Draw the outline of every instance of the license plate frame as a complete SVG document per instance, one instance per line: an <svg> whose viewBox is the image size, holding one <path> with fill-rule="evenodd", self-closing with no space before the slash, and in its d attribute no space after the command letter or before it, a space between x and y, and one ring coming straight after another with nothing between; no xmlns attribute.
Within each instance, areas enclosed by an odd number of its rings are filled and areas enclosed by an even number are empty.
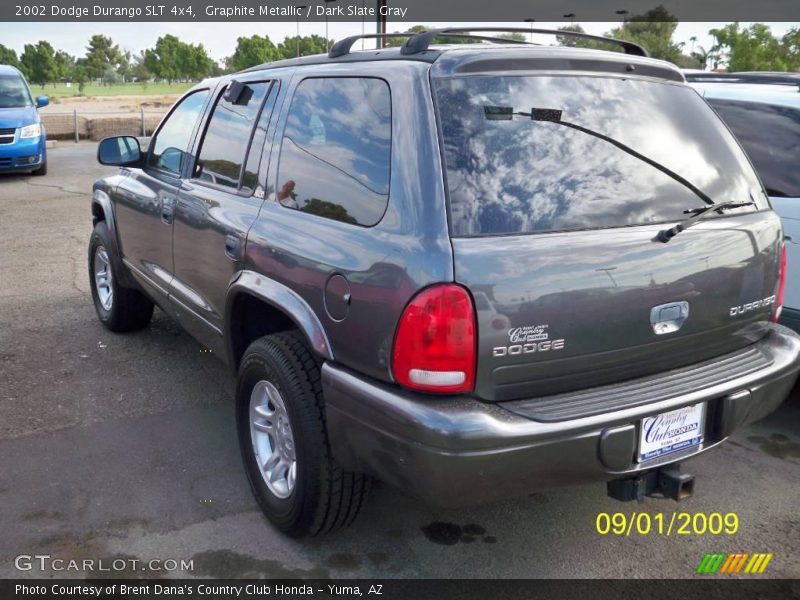
<svg viewBox="0 0 800 600"><path fill-rule="evenodd" d="M639 438L637 452L637 462L642 463L657 459L701 444L704 439L704 431L707 412L707 402L703 402L642 418L639 424Z"/></svg>

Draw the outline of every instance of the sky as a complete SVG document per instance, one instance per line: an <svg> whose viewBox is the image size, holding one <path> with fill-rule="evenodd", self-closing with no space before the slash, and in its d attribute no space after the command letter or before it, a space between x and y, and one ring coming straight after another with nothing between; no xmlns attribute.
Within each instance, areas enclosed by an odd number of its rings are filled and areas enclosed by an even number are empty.
<svg viewBox="0 0 800 600"><path fill-rule="evenodd" d="M237 23L225 22L215 23L109 23L72 22L68 23L15 23L13 28L4 28L1 43L21 53L25 44L46 40L57 50L62 50L79 57L84 55L88 39L94 34L101 33L111 37L122 49L137 53L141 50L153 47L158 37L170 33L189 43L202 43L212 58L218 62L232 54L238 37L256 34L267 35L276 43L296 34L297 24L292 22L266 23L261 22ZM725 25L725 23L695 22L683 22L678 25L674 38L678 42L685 42L687 50L692 46L691 37L697 37L695 44L709 50L714 40L708 34L709 29ZM375 25L371 20L364 24L360 22L330 22L328 38L337 39L362 32L364 26L369 34ZM324 22L300 22L300 35L324 35L326 26ZM422 23L429 26L490 26L525 27L525 23ZM602 35L619 23L581 23L577 22L589 33ZM777 37L783 34L797 23L767 23ZM387 28L388 32L402 31L417 23L389 21ZM539 28L556 28L568 23L538 23L534 25Z"/></svg>

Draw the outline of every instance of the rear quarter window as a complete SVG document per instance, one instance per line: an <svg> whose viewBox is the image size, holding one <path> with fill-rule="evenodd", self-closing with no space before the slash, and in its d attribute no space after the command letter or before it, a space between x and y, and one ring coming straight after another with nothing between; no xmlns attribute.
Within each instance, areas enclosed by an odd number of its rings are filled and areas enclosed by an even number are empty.
<svg viewBox="0 0 800 600"><path fill-rule="evenodd" d="M466 76L434 81L445 160L452 234L458 236L508 234L589 229L683 221L685 210L705 205L703 201L685 186L653 166L605 140L560 123L516 115L510 120L486 118L485 107L506 107L521 112L543 115L560 114L560 120L606 135L680 175L716 201L751 201L751 191L759 196L760 185L752 167L722 122L691 87L631 79L583 76Z"/></svg>
<svg viewBox="0 0 800 600"><path fill-rule="evenodd" d="M391 151L391 103L389 86L384 80L373 78L313 78L302 81L298 86L292 101L282 142L278 174L277 197L280 203L289 208L356 225L367 226L375 225L382 218L387 206L389 194Z"/></svg>
<svg viewBox="0 0 800 600"><path fill-rule="evenodd" d="M751 159L770 196L800 198L800 171L797 158L800 147L800 108L725 100L709 99L709 102L731 129Z"/></svg>

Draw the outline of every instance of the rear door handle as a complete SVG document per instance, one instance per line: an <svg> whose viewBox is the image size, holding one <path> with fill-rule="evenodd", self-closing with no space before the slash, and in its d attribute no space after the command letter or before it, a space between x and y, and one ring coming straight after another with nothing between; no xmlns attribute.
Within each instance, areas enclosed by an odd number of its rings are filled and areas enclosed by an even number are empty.
<svg viewBox="0 0 800 600"><path fill-rule="evenodd" d="M225 255L232 260L237 261L241 258L241 241L239 237L230 233L225 239Z"/></svg>

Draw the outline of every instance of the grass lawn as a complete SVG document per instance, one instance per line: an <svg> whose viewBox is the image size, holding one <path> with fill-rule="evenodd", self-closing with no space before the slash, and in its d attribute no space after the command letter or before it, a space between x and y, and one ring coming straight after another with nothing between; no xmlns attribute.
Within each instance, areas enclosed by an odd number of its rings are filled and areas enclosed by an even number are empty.
<svg viewBox="0 0 800 600"><path fill-rule="evenodd" d="M105 86L95 83L86 83L82 95L86 97L97 96L157 95L181 94L194 85L193 83L149 83L145 84L137 83L118 84ZM54 86L49 84L42 88L37 85L30 87L34 95L47 95L53 98L79 96L77 83L68 88L65 83Z"/></svg>

